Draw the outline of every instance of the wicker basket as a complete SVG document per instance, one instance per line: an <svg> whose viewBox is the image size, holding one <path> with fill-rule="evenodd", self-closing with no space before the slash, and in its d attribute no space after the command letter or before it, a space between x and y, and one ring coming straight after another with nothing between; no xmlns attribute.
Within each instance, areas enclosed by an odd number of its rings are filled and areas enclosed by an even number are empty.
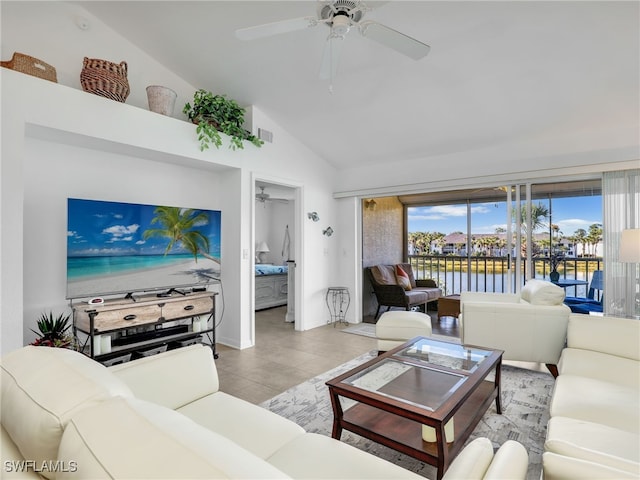
<svg viewBox="0 0 640 480"><path fill-rule="evenodd" d="M130 92L129 84L127 78L127 63L123 61L119 64L100 59L93 59L85 57L82 70L80 76L81 85L84 91L115 100L124 103Z"/></svg>
<svg viewBox="0 0 640 480"><path fill-rule="evenodd" d="M56 69L52 66L34 57L17 52L13 53L12 60L0 62L0 66L7 68L30 75L57 83Z"/></svg>

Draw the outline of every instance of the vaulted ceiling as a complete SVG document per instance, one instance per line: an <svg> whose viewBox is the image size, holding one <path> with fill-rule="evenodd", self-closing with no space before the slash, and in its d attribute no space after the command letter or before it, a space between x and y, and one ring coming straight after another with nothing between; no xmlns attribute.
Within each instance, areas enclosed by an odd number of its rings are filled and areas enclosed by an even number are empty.
<svg viewBox="0 0 640 480"><path fill-rule="evenodd" d="M640 73L639 3L635 1L506 1L407 1L369 2L373 8L365 16L431 45L431 53L417 62L352 31L346 36L331 94L329 81L318 79L321 57L329 29L324 25L252 41L241 41L235 35L236 29L292 18L316 15L316 1L90 1L76 2L194 86L230 96L245 105L254 104L317 153L340 169L393 161L413 160L498 146L530 145L546 154L573 149L577 151L601 148L613 139L620 144L638 142ZM588 140L572 146L577 134ZM635 126L636 138L629 137Z"/></svg>

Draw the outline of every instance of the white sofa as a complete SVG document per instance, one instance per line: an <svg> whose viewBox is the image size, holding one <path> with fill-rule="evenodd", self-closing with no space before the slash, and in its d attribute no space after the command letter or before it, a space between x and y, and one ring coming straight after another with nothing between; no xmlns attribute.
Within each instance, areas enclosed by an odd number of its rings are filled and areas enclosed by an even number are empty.
<svg viewBox="0 0 640 480"><path fill-rule="evenodd" d="M567 348L563 350L559 365L559 375L556 381L550 406L550 418L543 457L544 478L548 480L565 479L640 479L640 320L613 317L572 314L569 318Z"/></svg>
<svg viewBox="0 0 640 480"><path fill-rule="evenodd" d="M461 313L459 317L462 343L504 350L503 359L516 361L545 363L553 375L558 376L556 367L565 344L568 319L571 311L563 302L565 293L563 289L549 282L530 278L523 287L520 294L461 292Z"/></svg>
<svg viewBox="0 0 640 480"><path fill-rule="evenodd" d="M1 442L3 478L97 479L106 478L147 479L230 478L415 479L424 478L333 438L306 432L298 425L267 410L219 391L218 379L210 348L194 345L108 368L72 350L28 346L2 357ZM445 478L525 478L528 459L524 446L508 440L495 455L491 442L484 437L470 443L449 468Z"/></svg>

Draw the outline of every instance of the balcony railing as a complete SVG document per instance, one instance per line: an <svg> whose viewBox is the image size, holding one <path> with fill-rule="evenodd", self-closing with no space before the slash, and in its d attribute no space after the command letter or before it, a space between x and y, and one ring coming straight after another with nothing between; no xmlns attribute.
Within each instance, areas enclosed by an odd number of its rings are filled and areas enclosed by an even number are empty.
<svg viewBox="0 0 640 480"><path fill-rule="evenodd" d="M496 292L507 292L507 273L508 261L507 257L480 256L428 255L410 255L408 259L413 268L415 279L434 279L447 295L458 294L463 291ZM594 270L602 270L603 258L567 258L562 259L557 269L561 279L573 279L590 281ZM549 280L550 266L550 259L546 257L535 257L533 261L534 272L532 277L542 279ZM587 285L580 285L566 288L567 296L586 296ZM513 283L511 291L515 291L515 279ZM522 277L526 278L526 271Z"/></svg>

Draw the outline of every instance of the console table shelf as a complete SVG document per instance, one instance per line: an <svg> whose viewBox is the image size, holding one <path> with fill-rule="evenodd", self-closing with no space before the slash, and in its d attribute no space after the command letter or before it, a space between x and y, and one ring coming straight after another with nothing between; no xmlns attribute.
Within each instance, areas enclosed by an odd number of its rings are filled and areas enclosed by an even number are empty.
<svg viewBox="0 0 640 480"><path fill-rule="evenodd" d="M85 302L72 304L73 316L73 332L79 346L80 351L97 360L104 362L127 353L138 352L170 343L191 340L199 341L204 334L209 338L214 355L217 359L215 348L215 301L217 293L206 291L182 294L176 293L169 295L144 295L108 300L101 304L89 304ZM109 352L96 352L95 338L99 335L109 335ZM206 326L202 326L199 316L206 316ZM84 343L80 342L79 333L84 334ZM190 323L176 324L181 320L190 320Z"/></svg>

